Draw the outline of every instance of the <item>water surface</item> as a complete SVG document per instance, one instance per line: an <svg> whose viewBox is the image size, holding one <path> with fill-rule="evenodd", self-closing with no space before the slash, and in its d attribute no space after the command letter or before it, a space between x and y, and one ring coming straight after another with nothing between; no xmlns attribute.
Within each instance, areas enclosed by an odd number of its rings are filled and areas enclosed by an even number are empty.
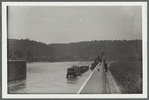
<svg viewBox="0 0 149 100"><path fill-rule="evenodd" d="M79 65L89 65L94 61L88 61L80 62L76 61L74 62L56 62L50 63L52 62L45 62L27 63L27 75L26 79L16 81L12 81L8 83L8 93L20 93L22 94L27 93L31 94L32 93L40 93L46 94L44 93L52 94L56 94L54 93L61 94L69 94L73 93L73 94L78 92L81 87L92 71L90 70L89 70L80 76L76 77L77 78L68 79L66 78L67 68L68 68L74 64Z"/></svg>

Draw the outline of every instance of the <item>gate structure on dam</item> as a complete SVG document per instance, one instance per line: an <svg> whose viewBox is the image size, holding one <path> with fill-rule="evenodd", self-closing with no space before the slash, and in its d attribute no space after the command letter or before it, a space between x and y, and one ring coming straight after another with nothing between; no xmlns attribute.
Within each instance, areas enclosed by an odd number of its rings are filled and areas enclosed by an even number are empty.
<svg viewBox="0 0 149 100"><path fill-rule="evenodd" d="M21 79L26 78L26 61L24 60L9 60L7 61L8 65L7 73L8 77L8 81L11 81Z"/></svg>

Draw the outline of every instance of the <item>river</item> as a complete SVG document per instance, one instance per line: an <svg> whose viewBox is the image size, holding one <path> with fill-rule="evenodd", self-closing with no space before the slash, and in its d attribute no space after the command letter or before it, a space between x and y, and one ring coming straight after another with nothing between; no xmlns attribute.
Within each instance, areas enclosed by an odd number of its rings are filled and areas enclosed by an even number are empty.
<svg viewBox="0 0 149 100"><path fill-rule="evenodd" d="M89 65L94 61L83 61L81 62L76 61L72 62L41 62L31 63L27 63L27 74L26 79L14 81L9 82L8 85L8 93L11 94L39 94L75 94L78 92L81 87L92 71L90 69L86 72L80 76L76 77L77 78L68 79L66 78L67 68L68 68L74 64L81 66L82 65Z"/></svg>
<svg viewBox="0 0 149 100"><path fill-rule="evenodd" d="M76 77L76 78L67 79L66 76L67 72L67 68L68 68L73 65L85 66L88 65L90 66L93 62L94 61L75 61L73 62L43 62L27 63L27 74L26 79L19 80L15 81L8 82L8 93L11 94L76 94L79 90L88 77L90 75L92 71L90 69L86 72L81 75ZM107 61L108 64L110 64L114 62L115 61Z"/></svg>

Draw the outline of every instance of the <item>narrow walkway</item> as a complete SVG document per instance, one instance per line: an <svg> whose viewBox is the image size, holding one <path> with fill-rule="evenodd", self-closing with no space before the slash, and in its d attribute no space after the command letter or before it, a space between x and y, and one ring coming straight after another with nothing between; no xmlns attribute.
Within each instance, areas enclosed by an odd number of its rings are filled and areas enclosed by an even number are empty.
<svg viewBox="0 0 149 100"><path fill-rule="evenodd" d="M105 72L103 67L103 63L100 64L100 62L93 71L93 72L89 78L80 89L78 92L78 94L119 94L121 93L119 88L114 80L114 79L109 71L107 72Z"/></svg>
<svg viewBox="0 0 149 100"><path fill-rule="evenodd" d="M104 92L104 86L103 81L104 83L103 79L104 81L103 77L104 79L103 74L103 70L102 63L100 66L100 63L99 63L94 70L94 71L92 75L87 82L83 88L80 92L80 94L103 94Z"/></svg>

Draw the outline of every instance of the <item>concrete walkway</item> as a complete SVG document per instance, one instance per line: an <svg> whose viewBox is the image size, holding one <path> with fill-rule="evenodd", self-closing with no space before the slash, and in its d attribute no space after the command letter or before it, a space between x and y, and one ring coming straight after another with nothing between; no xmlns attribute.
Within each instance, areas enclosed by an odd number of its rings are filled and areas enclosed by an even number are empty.
<svg viewBox="0 0 149 100"><path fill-rule="evenodd" d="M103 67L103 63L100 64L100 62L93 71L89 77L83 85L78 92L78 94L119 94L121 93L119 88L114 80L114 79L109 71L107 72L105 72Z"/></svg>

